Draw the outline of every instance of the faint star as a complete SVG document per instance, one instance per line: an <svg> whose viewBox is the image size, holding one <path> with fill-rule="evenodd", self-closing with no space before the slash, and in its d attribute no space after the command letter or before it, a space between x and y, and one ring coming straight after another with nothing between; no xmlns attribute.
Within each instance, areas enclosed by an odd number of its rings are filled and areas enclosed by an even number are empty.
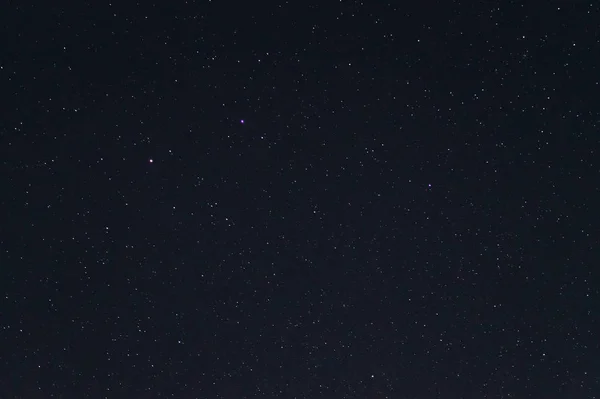
<svg viewBox="0 0 600 399"><path fill-rule="evenodd" d="M151 157L149 160L149 163L153 163L153 159Z"/></svg>

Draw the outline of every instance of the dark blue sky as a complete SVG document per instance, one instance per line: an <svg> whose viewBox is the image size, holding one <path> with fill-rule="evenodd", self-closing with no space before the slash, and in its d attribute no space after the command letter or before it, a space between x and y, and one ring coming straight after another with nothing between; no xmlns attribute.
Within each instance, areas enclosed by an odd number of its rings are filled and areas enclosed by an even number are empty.
<svg viewBox="0 0 600 399"><path fill-rule="evenodd" d="M146 4L9 5L1 15L0 100L4 112L0 122L0 396L32 398L413 398L594 398L600 390L599 340L599 202L598 25L600 6L583 2L399 4L342 1L245 3L214 1Z"/></svg>

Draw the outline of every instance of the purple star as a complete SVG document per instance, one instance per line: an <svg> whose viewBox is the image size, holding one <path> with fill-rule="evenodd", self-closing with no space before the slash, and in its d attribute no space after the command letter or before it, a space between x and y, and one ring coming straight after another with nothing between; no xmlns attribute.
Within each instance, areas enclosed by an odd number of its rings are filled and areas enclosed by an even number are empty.
<svg viewBox="0 0 600 399"><path fill-rule="evenodd" d="M240 123L241 121L241 124L244 124L244 119L241 119Z"/></svg>

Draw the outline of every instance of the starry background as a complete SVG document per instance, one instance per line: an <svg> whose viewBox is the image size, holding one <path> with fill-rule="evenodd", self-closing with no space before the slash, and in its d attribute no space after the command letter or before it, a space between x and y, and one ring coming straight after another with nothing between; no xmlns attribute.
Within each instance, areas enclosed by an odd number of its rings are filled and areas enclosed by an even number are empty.
<svg viewBox="0 0 600 399"><path fill-rule="evenodd" d="M600 6L594 2L439 2L402 4L352 1L288 2L239 2L214 0L159 3L97 2L28 5L10 1L1 13L0 100L3 112L0 124L0 398L549 398L588 399L600 396L600 245L598 113Z"/></svg>

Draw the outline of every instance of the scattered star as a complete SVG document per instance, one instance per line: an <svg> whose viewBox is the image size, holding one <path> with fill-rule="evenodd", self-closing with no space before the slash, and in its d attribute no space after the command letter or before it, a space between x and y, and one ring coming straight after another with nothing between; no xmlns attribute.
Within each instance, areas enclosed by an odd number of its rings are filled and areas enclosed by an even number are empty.
<svg viewBox="0 0 600 399"><path fill-rule="evenodd" d="M7 3L0 15L3 36L0 76L4 96L0 150L4 193L0 240L0 389L2 398L388 398L392 399L465 398L599 398L600 386L600 211L600 141L597 96L599 60L597 37L600 3L563 1L559 11L553 2L438 2L434 13L428 4L356 1L287 2L280 0L263 10L245 2L190 1L162 10L147 2L85 2L70 8L57 2Z"/></svg>

